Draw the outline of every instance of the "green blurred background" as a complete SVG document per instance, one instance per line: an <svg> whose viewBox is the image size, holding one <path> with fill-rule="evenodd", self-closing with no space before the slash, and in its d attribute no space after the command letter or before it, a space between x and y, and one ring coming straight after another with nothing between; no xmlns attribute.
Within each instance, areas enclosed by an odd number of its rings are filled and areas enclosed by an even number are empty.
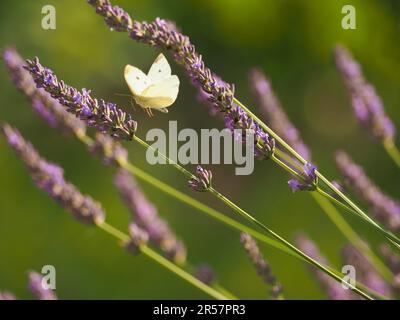
<svg viewBox="0 0 400 320"><path fill-rule="evenodd" d="M362 64L367 77L377 88L385 103L387 112L399 128L400 82L400 2L395 0L324 1L316 0L287 1L225 0L182 1L148 0L144 1L120 0L112 2L121 6L137 20L152 20L158 16L175 21L192 40L208 65L227 81L235 83L237 96L245 103L253 103L247 81L248 69L259 65L266 72L289 115L312 150L314 161L330 178L339 177L332 160L334 151L340 148L346 149L389 194L398 195L399 176L394 165L379 145L373 144L359 128L352 114L345 89L333 65L332 48L338 42L345 44ZM131 256L118 247L113 239L100 231L77 223L45 194L33 185L25 168L1 137L0 147L0 289L8 289L20 298L31 298L27 288L27 269L40 270L43 265L50 264L57 268L57 294L63 299L209 298L204 294L143 256ZM157 55L156 49L129 40L126 35L109 31L102 20L84 0L17 0L0 2L0 48L14 44L24 57L39 56L43 64L53 69L58 76L74 86L91 88L94 95L124 105L139 121L139 136L154 127L167 128L168 120L178 120L179 128L222 128L222 123L209 117L207 109L196 101L196 92L179 66L172 64L172 68L181 78L180 95L168 114L158 114L151 119L141 110L131 111L128 98L115 95L128 92L122 74L124 65L130 63L146 70ZM340 268L340 249L347 242L306 193L292 194L286 184L287 176L270 161L256 163L255 174L243 177L235 176L232 166L213 166L214 185L241 206L288 239L292 239L297 232L304 231L316 242L335 267ZM28 102L11 84L6 69L0 70L0 119L18 127L35 145L46 158L65 167L67 179L74 183L84 192L101 201L107 211L109 222L126 231L129 215L112 183L114 168L103 166L98 159L88 154L82 144L48 127L32 110ZM238 233L146 185L141 184L146 194L185 242L188 248L188 259L194 264L206 262L215 268L221 284L242 298L266 298L267 289L258 277L240 245ZM326 297L303 264L293 258L270 247L260 244L263 252L284 287L286 297L294 299L317 299ZM228 214L230 210L206 194L196 194L186 188L186 180L172 168L147 165L142 148L132 143L126 143L132 161L159 178ZM355 5L357 12L357 30L341 29L341 7L346 4ZM41 29L41 7L47 4L55 5L57 12L57 30ZM377 246L382 238L358 222L350 219L353 226Z"/></svg>

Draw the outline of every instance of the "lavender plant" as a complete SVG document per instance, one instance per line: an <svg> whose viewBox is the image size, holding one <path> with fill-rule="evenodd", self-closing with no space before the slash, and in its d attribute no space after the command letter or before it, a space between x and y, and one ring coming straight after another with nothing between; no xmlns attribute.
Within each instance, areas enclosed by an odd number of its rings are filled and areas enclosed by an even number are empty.
<svg viewBox="0 0 400 320"><path fill-rule="evenodd" d="M363 284L377 292L391 298L392 294L390 286L378 273L374 267L370 264L360 252L351 245L348 245L343 248L342 253L344 263L355 267L357 271L357 277Z"/></svg>
<svg viewBox="0 0 400 320"><path fill-rule="evenodd" d="M282 285L278 282L269 265L265 260L262 255L258 246L254 239L248 234L242 233L240 237L240 241L246 252L249 258L254 265L257 271L258 275L262 278L265 283L271 287L270 293L273 299L283 299L283 289Z"/></svg>
<svg viewBox="0 0 400 320"><path fill-rule="evenodd" d="M29 281L29 288L32 293L36 299L41 300L57 300L57 297L53 290L49 288L44 288L43 283L43 278L39 273L32 271L30 271L28 275Z"/></svg>
<svg viewBox="0 0 400 320"><path fill-rule="evenodd" d="M81 134L82 131L75 131L69 123L74 121L78 122L79 127L83 126L85 132L86 127L83 121L78 119L64 109L59 107L62 106L45 91L41 88L36 88L35 83L29 73L23 67L24 64L22 59L14 49L5 49L3 57L6 65L15 84L23 83L23 85L17 86L29 99L33 92L35 96L45 108L46 114L50 114L51 118L55 118L66 131L73 134L82 142L88 146L89 151L95 154L99 154L103 159L103 163L109 165L113 164L128 171L138 178L165 193L181 201L227 225L239 231L247 232L260 241L273 246L290 254L291 252L279 243L257 231L231 218L181 192L134 165L127 158L127 152L120 143L109 137L101 133L97 133L94 140L87 135L86 133ZM44 117L39 113L47 123L49 117ZM13 63L10 67L10 62L19 62ZM25 79L22 83L21 79Z"/></svg>
<svg viewBox="0 0 400 320"><path fill-rule="evenodd" d="M157 210L153 204L149 202L134 180L132 175L126 170L120 169L115 177L114 182L119 191L121 196L132 214L134 224L139 226L146 231L151 242L161 249L166 255L169 258L178 264L184 264L186 260L186 248L182 241L179 240L166 221L159 216Z"/></svg>
<svg viewBox="0 0 400 320"><path fill-rule="evenodd" d="M359 122L374 139L382 142L387 152L397 164L400 168L400 153L395 144L396 129L392 121L385 113L383 102L376 92L375 88L366 80L362 72L361 67L354 59L345 47L338 45L334 51L335 60L337 68L341 75L349 92L352 107L356 117Z"/></svg>
<svg viewBox="0 0 400 320"><path fill-rule="evenodd" d="M50 69L41 66L38 59L37 59L27 61L28 64L26 68L33 74L33 77L38 87L42 87L56 99L67 107L67 111L76 114L80 114L76 110L82 109L83 107L80 100L76 101L67 93L80 92L76 89L69 86L62 82L58 82L57 78ZM328 269L303 253L297 248L242 209L214 188L210 186L207 190L214 196L232 209L238 214L244 218L250 221L259 227L269 236L282 244L296 256L324 271L337 281L342 281L338 273ZM157 153L162 157L170 164L180 172L188 177L191 181L199 177L197 177L175 162L159 152ZM147 149L154 149L144 141L140 139L136 134L132 136L125 136L125 139L132 139L140 144ZM368 298L371 298L359 289L355 287L351 289ZM67 91L57 87L62 83L62 87L69 88ZM53 80L49 82L46 80L49 76ZM90 100L97 101L95 98L90 97ZM113 136L115 136L114 132L108 132ZM121 110L116 105L115 110ZM89 117L86 121L91 122ZM105 104L110 104L100 100ZM109 126L113 126L112 121ZM97 128L101 131L101 126ZM46 69L46 73L42 71Z"/></svg>
<svg viewBox="0 0 400 320"><path fill-rule="evenodd" d="M381 221L391 230L397 233L400 229L400 203L384 193L371 181L362 168L354 162L348 154L343 151L338 151L335 156L336 164L344 178L346 185L350 188L363 200L370 206L370 214Z"/></svg>
<svg viewBox="0 0 400 320"><path fill-rule="evenodd" d="M298 130L291 122L274 92L270 82L260 69L252 69L249 75L249 82L255 98L259 105L261 112L267 121L274 130L294 147L294 149L310 162L311 159L311 151L301 138ZM345 220L334 206L324 198L314 192L309 193L331 220L348 240L371 262L388 281L392 281L392 275L390 271L381 260L369 247ZM304 178L302 182L297 179L292 179L288 181L289 186L294 192L300 190L315 190L317 183L317 178L315 172L316 168L310 164L306 164L303 168L301 174ZM286 164L290 166L294 169L300 169L294 158L286 158ZM340 190L344 190L335 181L331 182Z"/></svg>
<svg viewBox="0 0 400 320"><path fill-rule="evenodd" d="M88 0L88 3L96 8L96 12L104 17L105 21L112 30L128 33L133 40L166 49L171 51L176 62L183 65L193 82L201 87L202 91L209 95L209 99L219 111L225 113L225 118L231 118L234 123L238 123L236 115L239 112L230 112L236 110L232 107L235 105L242 110L246 127L254 130L258 147L262 150L269 150L268 141L275 139L285 151L298 160L301 164L306 165L307 161L286 142L250 111L247 107L234 97L233 86L217 80L211 70L205 66L201 56L196 51L194 45L190 42L189 38L181 33L167 21L157 18L153 23L133 21L128 13L116 6L112 6L109 0ZM369 224L400 248L400 239L396 236L383 228L373 220L349 198L339 190L323 175L316 169L314 174L344 202L328 196L330 195L320 188L316 188L317 192L333 201ZM302 175L286 165L278 158L272 155L271 157L276 163L299 179L303 179ZM263 132L257 131L259 127ZM242 121L238 124L242 125Z"/></svg>
<svg viewBox="0 0 400 320"><path fill-rule="evenodd" d="M311 267L311 271L319 283L330 299L335 300L351 300L357 297L351 293L351 291L344 288L339 284L335 282L317 269ZM309 255L315 259L322 262L326 265L328 264L327 259L320 253L318 248L314 242L304 235L300 233L297 237L296 241L300 248Z"/></svg>
<svg viewBox="0 0 400 320"><path fill-rule="evenodd" d="M3 55L17 87L27 95L36 111L51 125L73 134L88 146L91 152L102 154L104 164L112 164L124 169L180 200L241 231L246 231L254 237L289 253L313 266L330 281L342 282L339 272L314 259L312 250L308 253L297 248L242 209L217 190L212 183L212 171L198 166L195 175L164 155L160 155L189 179L189 187L196 191L208 192L220 200L238 214L262 229L266 236L229 218L159 181L131 164L125 148L109 137L134 141L146 148L153 148L137 136L137 122L115 104L96 99L88 89L78 90L58 80L52 71L42 66L37 58L27 61L26 68L31 74L35 82L20 67L22 63L11 49ZM375 222L317 170L315 166L305 159L308 155L302 151L304 157L292 148L234 97L234 86L225 82L208 69L187 36L183 35L173 23L159 18L150 23L133 21L127 13L118 7L113 7L108 0L89 0L112 30L129 32L130 36L134 40L170 50L177 62L183 66L212 107L213 113L222 113L226 127L233 129L250 129L255 133L254 156L262 160L271 159L295 177L288 184L294 191L301 190L316 192L357 215L374 227L396 245L400 245L400 240ZM183 263L186 250L167 225L156 213L140 191L129 179L127 171L120 171L116 179L116 183L129 206L134 209L136 220L129 226L129 237L105 222L105 215L101 205L89 197L81 194L75 187L64 180L63 169L41 158L30 144L15 130L5 124L4 130L10 144L28 167L36 184L47 192L81 221L98 227L119 239L128 250L143 253L200 289L214 297L221 299L230 296L209 286L213 282L210 270L200 270L196 277L159 255L149 247L149 243L159 246L174 261ZM281 288L272 275L253 239L246 234L241 236L244 247L267 283L273 286L273 296L280 297ZM374 292L359 284L351 290L369 300ZM99 132L93 141L86 133L86 125L96 128ZM334 192L333 196L321 189L319 185L320 180ZM279 133L290 143L295 145L285 133ZM297 142L302 143L297 134ZM287 118L286 125L291 125Z"/></svg>
<svg viewBox="0 0 400 320"><path fill-rule="evenodd" d="M42 158L30 143L25 140L17 130L6 124L2 126L2 128L7 141L30 171L32 179L39 188L45 191L65 209L70 212L80 221L84 223L96 226L120 240L125 247L132 249L133 244L135 247L135 251L139 251L188 282L216 299L228 299L223 294L210 287L179 267L163 257L146 245L146 232L142 232L140 228L131 227L129 236L105 222L105 213L100 204L92 199L90 196L84 195L73 185L65 181L63 175L63 169L57 165L49 162ZM45 292L40 290L41 282L41 277L33 272L30 276L30 288L39 299L51 298L49 291Z"/></svg>

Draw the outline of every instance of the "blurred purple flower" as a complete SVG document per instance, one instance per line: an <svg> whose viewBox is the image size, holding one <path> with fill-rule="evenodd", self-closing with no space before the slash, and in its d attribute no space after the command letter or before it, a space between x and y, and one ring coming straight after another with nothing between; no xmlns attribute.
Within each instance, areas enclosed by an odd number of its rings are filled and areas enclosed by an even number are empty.
<svg viewBox="0 0 400 320"><path fill-rule="evenodd" d="M16 297L12 294L8 292L5 291L1 292L0 290L0 300L16 300Z"/></svg>
<svg viewBox="0 0 400 320"><path fill-rule="evenodd" d="M195 273L195 277L199 280L208 285L211 285L215 280L215 273L211 266L210 266L207 264L200 264L196 269Z"/></svg>
<svg viewBox="0 0 400 320"><path fill-rule="evenodd" d="M368 261L357 249L350 245L344 247L342 252L343 260L345 264L354 266L356 270L356 274L358 281L359 281L371 289L379 293L388 297L391 297L392 295L390 287Z"/></svg>
<svg viewBox="0 0 400 320"><path fill-rule="evenodd" d="M43 300L57 300L57 297L53 290L49 288L45 288L43 285L43 278L39 273L31 271L30 273L29 271L29 288L32 293L35 297L36 299Z"/></svg>
<svg viewBox="0 0 400 320"><path fill-rule="evenodd" d="M114 181L122 198L123 198L133 216L132 217L138 227L143 228L148 234L150 241L161 249L166 255L170 259L181 265L186 259L186 248L182 242L178 239L165 220L164 220L158 215L157 210L153 204L148 201L131 174L124 169L120 169L116 175Z"/></svg>
<svg viewBox="0 0 400 320"><path fill-rule="evenodd" d="M382 192L366 174L361 166L357 165L345 151L338 151L335 156L336 164L345 180L344 181L346 185L350 188L363 200L370 206L370 214L382 221L390 230L397 232L400 228L400 203Z"/></svg>
<svg viewBox="0 0 400 320"><path fill-rule="evenodd" d="M343 288L342 286L327 275L316 268L312 266L310 269L319 283L330 299L335 300L352 300L356 299L356 297L351 290ZM296 237L296 241L300 249L309 256L327 267L328 263L326 258L320 253L318 248L314 242L304 235L299 235Z"/></svg>
<svg viewBox="0 0 400 320"><path fill-rule="evenodd" d="M334 55L337 68L341 74L350 94L350 97L355 115L364 128L365 127L372 136L381 140L394 140L396 133L394 125L385 112L383 104L375 89L371 84L367 82L362 73L361 67L353 58L350 53L345 47L338 45L334 51Z"/></svg>
<svg viewBox="0 0 400 320"><path fill-rule="evenodd" d="M9 144L28 168L31 174L33 180L38 187L46 192L63 207L74 215L79 221L89 224L98 224L103 222L105 218L105 214L99 203L94 201L91 197L81 194L77 188L64 180L64 173L62 168L41 158L32 145L23 138L17 130L6 124L2 126L3 132Z"/></svg>
<svg viewBox="0 0 400 320"><path fill-rule="evenodd" d="M266 262L261 253L256 242L249 234L245 233L241 233L240 237L240 241L246 252L249 258L254 265L256 269L258 274L263 280L267 285L271 286L271 294L274 299L281 299L282 297L283 288L281 284L277 280L271 269L270 265Z"/></svg>
<svg viewBox="0 0 400 320"><path fill-rule="evenodd" d="M307 160L311 159L310 151L302 140L298 131L292 124L273 91L270 81L268 80L260 69L254 69L249 73L249 78L252 90L258 104L263 115L271 127L276 132L297 151L301 156Z"/></svg>

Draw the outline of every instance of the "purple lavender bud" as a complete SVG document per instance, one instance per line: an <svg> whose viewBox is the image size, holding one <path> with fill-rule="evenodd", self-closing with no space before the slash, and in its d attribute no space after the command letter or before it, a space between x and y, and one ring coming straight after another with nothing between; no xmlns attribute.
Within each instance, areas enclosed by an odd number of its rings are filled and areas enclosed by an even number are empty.
<svg viewBox="0 0 400 320"><path fill-rule="evenodd" d="M67 109L67 111L84 121L90 126L96 127L100 132L105 133L117 138L132 140L137 128L137 122L132 119L131 116L115 106L115 104L105 102L104 100L98 100L92 97L89 91L85 89L79 91L63 82L58 80L51 70L43 67L40 63L38 58L31 60L27 60L27 64L25 67L31 74L37 86L42 88Z"/></svg>
<svg viewBox="0 0 400 320"><path fill-rule="evenodd" d="M312 191L316 190L317 185L318 181L316 174L316 169L317 169L314 165L310 163L306 163L303 167L303 172L300 174L302 178L302 182L296 179L292 179L288 181L288 184L290 188L291 188L293 192L305 190L306 191Z"/></svg>
<svg viewBox="0 0 400 320"><path fill-rule="evenodd" d="M101 133L96 133L95 139L89 148L89 151L94 154L100 154L103 158L103 163L107 165L113 165L113 164L117 165L121 163L128 163L128 153L126 149L117 141L116 141L110 137L105 135Z"/></svg>
<svg viewBox="0 0 400 320"><path fill-rule="evenodd" d="M79 220L84 223L91 224L98 224L104 222L105 214L102 208L98 202L94 201L91 197L81 194L77 188L64 180L64 173L62 168L41 158L32 145L23 138L17 130L6 124L2 126L3 132L9 144L29 169L33 180L38 187L46 192L65 209L69 211Z"/></svg>
<svg viewBox="0 0 400 320"><path fill-rule="evenodd" d="M10 74L12 80L15 85L30 101L34 110L46 121L53 127L57 128L67 133L73 132L77 135L83 135L85 132L85 126L83 122L65 111L63 106L50 96L47 92L42 89L38 89L29 72L24 69L23 66L25 62L20 56L14 48L6 48L3 54L3 60Z"/></svg>
<svg viewBox="0 0 400 320"><path fill-rule="evenodd" d="M383 256L385 259L388 265L391 270L395 275L400 274L400 255L396 254L390 247L389 245L385 244L380 247L380 251Z"/></svg>
<svg viewBox="0 0 400 320"><path fill-rule="evenodd" d="M189 38L178 31L176 26L165 20L158 18L154 21L150 22L145 22L133 21L131 25L125 21L132 21L128 14L119 8L119 15L124 17L123 21L118 20L109 0L90 0L89 3L96 8L96 12L103 16L107 24L112 28L119 31L126 31L130 33L130 37L139 42L144 43L171 51L176 62L184 67L193 81L199 84L204 92L210 95L209 100L214 104L215 108L223 112L229 110L232 105L234 93L234 86L226 83L218 82L214 77L210 69L206 67L202 59L201 55L196 52L195 46L191 43Z"/></svg>
<svg viewBox="0 0 400 320"><path fill-rule="evenodd" d="M3 300L16 300L16 297L12 294L6 291L1 292L0 290L0 301Z"/></svg>
<svg viewBox="0 0 400 320"><path fill-rule="evenodd" d="M29 279L29 288L32 293L35 297L36 299L41 300L57 300L57 296L56 295L53 291L52 289L45 287L45 285L43 282L43 277L38 273L32 271L28 273Z"/></svg>
<svg viewBox="0 0 400 320"><path fill-rule="evenodd" d="M148 233L150 241L161 249L168 258L180 264L184 263L186 259L186 248L171 229L165 220L161 218L153 204L148 201L131 174L125 170L120 169L116 175L114 182L117 187L120 194L132 214L132 218L139 227L144 229Z"/></svg>
<svg viewBox="0 0 400 320"><path fill-rule="evenodd" d="M318 282L329 298L333 300L353 300L358 298L353 294L351 290L343 288L342 286L326 274L322 272L318 269L313 266L309 266L310 269ZM316 244L304 235L299 235L296 237L296 241L300 249L309 256L320 263L326 266L328 265L328 261L320 252Z"/></svg>
<svg viewBox="0 0 400 320"><path fill-rule="evenodd" d="M208 190L211 186L212 176L212 172L203 168L199 165L198 165L196 169L196 177L193 178L188 181L188 186L192 189L196 191L203 192L208 191Z"/></svg>
<svg viewBox="0 0 400 320"><path fill-rule="evenodd" d="M400 231L400 203L382 192L366 174L361 166L357 165L345 151L338 151L335 158L337 166L345 180L346 186L350 188L364 201L370 206L370 214L380 220L389 229L395 232Z"/></svg>
<svg viewBox="0 0 400 320"><path fill-rule="evenodd" d="M390 287L368 261L357 249L350 245L344 247L342 252L343 260L347 265L351 265L355 267L357 279L362 283L371 289L379 293L388 297L391 297L392 295Z"/></svg>
<svg viewBox="0 0 400 320"><path fill-rule="evenodd" d="M249 73L249 78L252 90L258 104L263 115L272 128L301 155L307 160L311 159L310 151L302 140L297 130L290 121L287 115L283 109L278 99L274 93L271 84L260 69L254 69Z"/></svg>
<svg viewBox="0 0 400 320"><path fill-rule="evenodd" d="M260 160L269 159L273 155L275 148L275 140L262 130L258 124L251 118L248 115L243 109L238 106L234 106L230 111L226 113L224 118L226 127L231 130L234 134L238 134L238 129L242 130L239 136L235 136L235 139L244 143L246 142L246 135L248 134L248 130L252 131L254 135L254 154L256 158Z"/></svg>
<svg viewBox="0 0 400 320"><path fill-rule="evenodd" d="M396 134L396 130L392 122L385 113L383 104L380 98L377 94L374 87L367 82L362 73L361 67L353 58L348 50L342 46L337 46L334 51L336 65L348 89L355 114L362 126L374 137L380 140L394 140Z"/></svg>
<svg viewBox="0 0 400 320"><path fill-rule="evenodd" d="M149 240L149 236L146 230L143 229L136 224L134 223L130 223L129 228L130 240L126 243L125 244L125 248L129 251L135 254L139 252L140 247L147 244Z"/></svg>
<svg viewBox="0 0 400 320"><path fill-rule="evenodd" d="M283 289L282 285L278 282L269 265L265 260L262 255L258 247L256 242L249 234L245 233L241 233L240 237L240 241L246 252L249 258L254 265L256 269L258 274L263 280L267 285L271 286L271 294L274 299L281 299Z"/></svg>
<svg viewBox="0 0 400 320"><path fill-rule="evenodd" d="M101 0L88 0L88 3L96 8L96 12L104 17L107 24L111 29L119 32L128 31L132 29L132 21L129 15L123 10L117 6L112 6L109 1Z"/></svg>
<svg viewBox="0 0 400 320"><path fill-rule="evenodd" d="M211 285L215 280L215 273L212 267L207 264L200 264L196 269L195 273L195 277L202 282L208 285Z"/></svg>

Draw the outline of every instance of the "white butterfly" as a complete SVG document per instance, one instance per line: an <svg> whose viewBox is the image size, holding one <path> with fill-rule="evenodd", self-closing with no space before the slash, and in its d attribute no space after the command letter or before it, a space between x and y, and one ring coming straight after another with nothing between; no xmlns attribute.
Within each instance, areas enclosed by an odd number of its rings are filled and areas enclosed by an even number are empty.
<svg viewBox="0 0 400 320"><path fill-rule="evenodd" d="M161 53L155 60L150 69L147 75L139 69L130 65L126 65L124 71L124 77L136 103L146 110L150 116L152 115L151 108L165 113L169 111L166 108L172 105L176 100L179 90L179 78L175 75L171 75L171 68L165 56Z"/></svg>

